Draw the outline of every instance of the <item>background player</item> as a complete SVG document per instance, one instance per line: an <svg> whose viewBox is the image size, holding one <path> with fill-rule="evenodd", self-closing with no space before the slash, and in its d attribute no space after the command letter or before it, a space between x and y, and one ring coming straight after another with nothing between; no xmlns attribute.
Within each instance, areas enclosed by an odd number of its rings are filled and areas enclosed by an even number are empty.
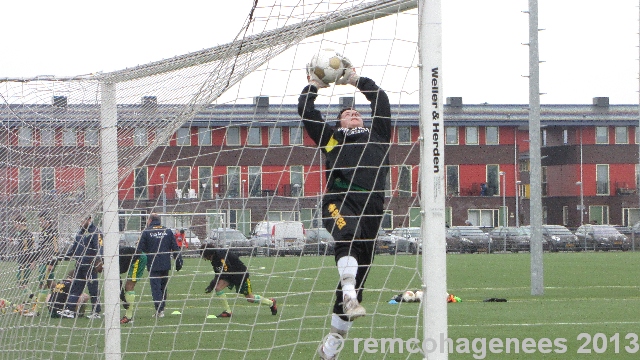
<svg viewBox="0 0 640 360"><path fill-rule="evenodd" d="M123 306L125 309L125 316L121 317L120 324L126 324L133 321L133 306L136 296L134 290L138 280L143 276L144 270L147 265L147 256L144 254L136 254L136 249L132 247L121 246L119 250L119 269L121 274L126 273L128 274L125 284L121 292L121 299L123 302Z"/></svg>
<svg viewBox="0 0 640 360"><path fill-rule="evenodd" d="M202 246L202 257L210 261L216 275L204 292L209 293L215 290L215 294L222 299L225 310L217 317L231 318L232 312L225 295L224 289L228 288L232 290L235 288L236 293L244 295L248 302L253 303L264 304L270 307L272 315L277 315L277 309L276 300L272 298L269 299L252 293L251 284L247 268L237 255L227 250L219 249L215 249L213 244L206 244Z"/></svg>

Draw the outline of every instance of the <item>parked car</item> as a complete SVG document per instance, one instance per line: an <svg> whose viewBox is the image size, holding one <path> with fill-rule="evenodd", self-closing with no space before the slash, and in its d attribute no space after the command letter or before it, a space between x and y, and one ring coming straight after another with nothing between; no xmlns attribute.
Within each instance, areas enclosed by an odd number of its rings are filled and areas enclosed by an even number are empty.
<svg viewBox="0 0 640 360"><path fill-rule="evenodd" d="M254 227L254 231L251 236L257 246L260 244L259 250L267 255L284 255L288 254L299 255L303 254L305 243L305 230L302 222L296 221L264 221L259 223Z"/></svg>
<svg viewBox="0 0 640 360"><path fill-rule="evenodd" d="M575 234L578 238L581 245L586 243L586 249L592 249L596 251L603 250L605 251L613 249L617 249L625 251L631 248L630 240L624 235L620 234L612 225L596 225L586 224L579 227L575 232Z"/></svg>
<svg viewBox="0 0 640 360"><path fill-rule="evenodd" d="M392 230L391 234L392 240L395 244L396 252L408 252L412 254L417 254L422 251L421 234L421 227L404 227Z"/></svg>
<svg viewBox="0 0 640 360"><path fill-rule="evenodd" d="M466 239L470 241L474 244L476 251L494 252L496 250L492 243L491 239L488 233L485 233L480 227L476 226L453 226L449 228L451 236L457 238L459 242L463 239Z"/></svg>
<svg viewBox="0 0 640 360"><path fill-rule="evenodd" d="M530 245L531 233L529 227L497 227L492 230L489 233L496 251L510 251L515 253L521 251L530 251Z"/></svg>
<svg viewBox="0 0 640 360"><path fill-rule="evenodd" d="M242 232L231 228L218 228L211 230L207 243L212 244L217 248L229 249L241 255L252 255L254 252L254 246L252 241L246 238Z"/></svg>
<svg viewBox="0 0 640 360"><path fill-rule="evenodd" d="M380 254L384 253L395 254L396 252L396 248L395 237L383 230L379 230L378 234L376 238L375 247L375 254Z"/></svg>
<svg viewBox="0 0 640 360"><path fill-rule="evenodd" d="M561 250L567 251L572 250L580 250L580 244L577 237L567 228L561 225L542 225L542 235L548 246L550 252L557 252Z"/></svg>
<svg viewBox="0 0 640 360"><path fill-rule="evenodd" d="M459 236L457 231L447 228L446 233L446 252L457 252L462 254L465 253L472 253L477 252L477 248L476 244L472 241L463 236Z"/></svg>
<svg viewBox="0 0 640 360"><path fill-rule="evenodd" d="M333 237L329 231L324 228L313 228L305 230L305 239L304 254L330 255L334 255L334 246L335 242Z"/></svg>

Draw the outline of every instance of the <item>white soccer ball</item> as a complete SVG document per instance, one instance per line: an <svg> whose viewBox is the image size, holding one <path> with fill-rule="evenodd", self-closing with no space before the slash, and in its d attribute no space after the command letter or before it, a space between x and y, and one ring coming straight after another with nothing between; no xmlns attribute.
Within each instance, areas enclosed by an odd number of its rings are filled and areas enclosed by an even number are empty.
<svg viewBox="0 0 640 360"><path fill-rule="evenodd" d="M309 64L308 71L313 73L320 79L327 84L333 83L343 75L345 71L345 66L342 60L343 56L332 49L321 49L318 53L313 56Z"/></svg>
<svg viewBox="0 0 640 360"><path fill-rule="evenodd" d="M405 291L403 295L402 296L403 301L406 302L414 302L416 298L414 293L411 291Z"/></svg>
<svg viewBox="0 0 640 360"><path fill-rule="evenodd" d="M423 291L419 290L415 292L415 297L416 301L421 302L423 297Z"/></svg>

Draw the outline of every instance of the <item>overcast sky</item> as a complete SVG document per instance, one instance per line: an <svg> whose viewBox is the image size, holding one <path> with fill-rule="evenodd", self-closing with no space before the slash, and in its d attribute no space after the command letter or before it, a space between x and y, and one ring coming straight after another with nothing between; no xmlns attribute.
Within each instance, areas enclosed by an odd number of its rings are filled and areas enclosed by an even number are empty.
<svg viewBox="0 0 640 360"><path fill-rule="evenodd" d="M67 0L63 1L23 1L4 2L2 10L2 55L0 59L0 77L31 77L39 75L67 76L112 71L227 43L238 33L254 0L212 1L130 1L114 0L107 2ZM539 0L539 27L546 30L540 32L540 89L545 95L541 97L542 104L590 104L594 96L609 96L611 104L638 104L638 60L639 0ZM528 55L528 47L521 44L528 42L528 16L522 12L528 8L527 0L443 0L443 75L445 96L462 96L464 103L525 104L528 100ZM405 36L417 38L417 29L411 28Z"/></svg>

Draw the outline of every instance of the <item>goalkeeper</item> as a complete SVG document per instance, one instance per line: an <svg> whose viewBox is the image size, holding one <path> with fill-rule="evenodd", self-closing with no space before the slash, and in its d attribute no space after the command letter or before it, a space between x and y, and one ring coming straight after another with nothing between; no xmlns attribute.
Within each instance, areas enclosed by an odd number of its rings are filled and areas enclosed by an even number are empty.
<svg viewBox="0 0 640 360"><path fill-rule="evenodd" d="M272 315L277 315L277 309L276 300L272 298L269 299L252 293L251 284L247 268L237 255L227 250L221 249L215 249L213 244L206 244L201 247L203 258L210 261L216 275L204 292L209 293L215 290L215 294L222 299L225 309L218 317L229 318L233 315L225 294L224 289L228 288L244 295L248 302L253 303L264 304L270 307Z"/></svg>
<svg viewBox="0 0 640 360"><path fill-rule="evenodd" d="M304 87L298 101L298 112L302 119L306 132L321 149L325 156L327 187L322 203L323 225L335 238L335 257L339 278L331 323L331 333L319 347L318 352L322 359L334 359L354 319L365 315L366 311L361 304L363 288L374 256L375 239L383 216L385 183L388 173L388 154L391 135L390 104L386 93L371 79L358 76L347 58L342 58L345 73L336 81L336 85L353 85L370 101L371 115L371 127L365 127L361 114L354 108L343 108L337 116L338 122L335 127L328 124L314 105L319 89L330 86L314 75L312 63L308 68L308 85Z"/></svg>
<svg viewBox="0 0 640 360"><path fill-rule="evenodd" d="M136 294L134 290L138 280L143 276L144 270L147 265L147 258L146 254L136 254L136 250L134 247L124 246L119 247L119 268L120 274L128 273L127 278L123 288L121 280L121 291L120 298L123 302L123 306L125 309L125 315L121 318L120 323L123 324L131 323L133 320L133 303L135 302Z"/></svg>

